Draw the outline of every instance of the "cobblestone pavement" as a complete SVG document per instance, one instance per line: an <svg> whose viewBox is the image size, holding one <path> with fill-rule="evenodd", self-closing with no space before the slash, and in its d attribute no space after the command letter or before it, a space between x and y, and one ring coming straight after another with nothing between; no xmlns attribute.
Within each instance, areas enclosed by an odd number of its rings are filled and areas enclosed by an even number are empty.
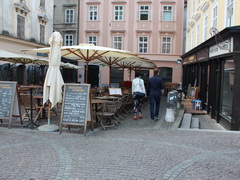
<svg viewBox="0 0 240 180"><path fill-rule="evenodd" d="M140 179L173 180L216 180L236 180L240 179L240 149L239 132L232 132L221 130L171 130L171 123L164 122L164 104L162 107L160 121L152 122L148 117L147 105L144 109L144 119L136 121L132 120L132 114L126 117L116 129L109 129L104 132L101 128L97 128L93 131L88 131L87 137L83 137L82 128L64 129L62 133L56 132L42 132L35 129L33 130L15 125L10 129L3 125L0 126L0 180L19 179L27 180L48 179L58 179L75 180L79 179L102 180L108 179L113 180L123 179L136 180Z"/></svg>

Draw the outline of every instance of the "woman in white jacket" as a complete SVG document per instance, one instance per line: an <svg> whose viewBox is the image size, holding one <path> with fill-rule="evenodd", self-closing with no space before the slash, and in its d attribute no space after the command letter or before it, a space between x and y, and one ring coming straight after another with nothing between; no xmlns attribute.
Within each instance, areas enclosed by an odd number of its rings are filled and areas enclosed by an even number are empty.
<svg viewBox="0 0 240 180"><path fill-rule="evenodd" d="M144 85L144 81L141 78L141 77L140 73L137 72L134 79L132 81L132 93L133 97L134 113L134 120L137 120L137 114L139 118L143 118L142 113L142 106L143 98L144 98L146 94L146 90Z"/></svg>

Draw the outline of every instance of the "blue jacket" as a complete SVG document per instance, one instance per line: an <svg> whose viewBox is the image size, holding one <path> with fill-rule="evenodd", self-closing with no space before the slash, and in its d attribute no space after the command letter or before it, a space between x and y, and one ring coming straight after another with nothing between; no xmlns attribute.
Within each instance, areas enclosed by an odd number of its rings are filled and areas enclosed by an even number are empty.
<svg viewBox="0 0 240 180"><path fill-rule="evenodd" d="M150 96L161 95L161 89L163 89L163 85L162 80L161 78L155 75L153 77L149 78L148 82L148 86L147 91L148 89L148 95Z"/></svg>

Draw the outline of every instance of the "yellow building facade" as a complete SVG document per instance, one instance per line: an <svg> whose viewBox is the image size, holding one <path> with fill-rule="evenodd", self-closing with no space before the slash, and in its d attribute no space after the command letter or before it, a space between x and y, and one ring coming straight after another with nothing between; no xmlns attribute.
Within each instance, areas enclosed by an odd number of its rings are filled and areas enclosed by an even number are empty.
<svg viewBox="0 0 240 180"><path fill-rule="evenodd" d="M187 0L187 16L186 39L186 52L187 52L205 41L214 35L213 28L215 28L215 32L219 32L227 27L235 26L240 25L240 10L238 9L240 6L240 0Z"/></svg>

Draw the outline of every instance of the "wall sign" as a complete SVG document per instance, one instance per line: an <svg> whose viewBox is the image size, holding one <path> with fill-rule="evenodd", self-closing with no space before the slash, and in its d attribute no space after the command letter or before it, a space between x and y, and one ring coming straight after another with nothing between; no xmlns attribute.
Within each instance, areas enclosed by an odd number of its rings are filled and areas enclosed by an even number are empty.
<svg viewBox="0 0 240 180"><path fill-rule="evenodd" d="M210 47L209 50L209 57L211 57L224 54L228 53L233 52L233 38L226 40L226 41L230 43L228 44L229 48L224 49L219 47L221 45L215 45Z"/></svg>

